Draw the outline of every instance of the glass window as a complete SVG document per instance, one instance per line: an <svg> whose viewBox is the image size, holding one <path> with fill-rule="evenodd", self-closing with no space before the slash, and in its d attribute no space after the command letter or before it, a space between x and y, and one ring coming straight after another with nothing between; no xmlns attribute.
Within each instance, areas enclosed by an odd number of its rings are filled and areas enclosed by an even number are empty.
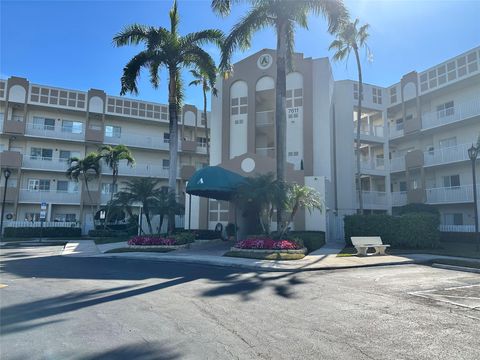
<svg viewBox="0 0 480 360"><path fill-rule="evenodd" d="M439 147L442 148L447 148L452 147L457 145L457 141L456 137L452 137L450 138L439 140Z"/></svg>
<svg viewBox="0 0 480 360"><path fill-rule="evenodd" d="M81 134L83 131L83 123L75 121L65 120L63 120L62 123L62 131L76 134Z"/></svg>
<svg viewBox="0 0 480 360"><path fill-rule="evenodd" d="M463 214L461 213L445 213L443 218L445 226L446 225L462 225L464 224L463 219Z"/></svg>
<svg viewBox="0 0 480 360"><path fill-rule="evenodd" d="M407 185L406 181L400 181L399 184L399 190L400 192L404 192L407 191Z"/></svg>
<svg viewBox="0 0 480 360"><path fill-rule="evenodd" d="M25 212L25 221L29 221L33 222L36 221L40 221L40 213L27 212L26 214Z"/></svg>
<svg viewBox="0 0 480 360"><path fill-rule="evenodd" d="M57 192L68 192L68 188L69 182L67 181L60 180L58 181L57 182Z"/></svg>
<svg viewBox="0 0 480 360"><path fill-rule="evenodd" d="M164 133L163 135L163 139L164 143L169 143L170 141L170 134L168 133Z"/></svg>
<svg viewBox="0 0 480 360"><path fill-rule="evenodd" d="M454 113L454 104L453 100L448 102L437 106L437 118L442 118L453 115Z"/></svg>
<svg viewBox="0 0 480 360"><path fill-rule="evenodd" d="M43 179L39 180L39 190L42 191L49 191L50 189L50 180L46 180Z"/></svg>
<svg viewBox="0 0 480 360"><path fill-rule="evenodd" d="M102 194L111 194L112 184L110 183L102 183L101 190ZM118 184L115 184L114 191L114 193L116 193L118 189Z"/></svg>
<svg viewBox="0 0 480 360"><path fill-rule="evenodd" d="M107 137L111 137L120 138L121 136L121 128L120 126L116 126L109 125L105 126L105 136Z"/></svg>
<svg viewBox="0 0 480 360"><path fill-rule="evenodd" d="M202 147L206 147L206 137L197 137L197 146Z"/></svg>
<svg viewBox="0 0 480 360"><path fill-rule="evenodd" d="M443 176L443 179L444 187L449 187L451 188L460 186L460 179L459 175L451 175L449 176Z"/></svg>
<svg viewBox="0 0 480 360"><path fill-rule="evenodd" d="M162 165L164 170L168 170L170 165L170 163L169 159L163 159L162 161Z"/></svg>

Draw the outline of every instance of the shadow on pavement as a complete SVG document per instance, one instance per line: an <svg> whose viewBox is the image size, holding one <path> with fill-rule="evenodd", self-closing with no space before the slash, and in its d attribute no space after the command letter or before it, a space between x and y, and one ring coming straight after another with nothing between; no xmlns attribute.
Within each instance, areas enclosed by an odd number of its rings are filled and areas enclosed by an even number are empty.
<svg viewBox="0 0 480 360"><path fill-rule="evenodd" d="M181 358L181 355L176 350L166 347L159 343L142 343L138 344L126 345L117 348L94 354L90 356L79 358L82 360L133 360L172 360Z"/></svg>

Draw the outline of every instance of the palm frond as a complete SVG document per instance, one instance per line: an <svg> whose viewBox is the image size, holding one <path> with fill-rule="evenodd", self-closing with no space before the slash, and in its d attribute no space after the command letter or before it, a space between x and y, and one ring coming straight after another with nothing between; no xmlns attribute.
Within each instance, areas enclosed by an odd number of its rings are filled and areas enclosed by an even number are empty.
<svg viewBox="0 0 480 360"><path fill-rule="evenodd" d="M148 67L151 63L153 55L150 51L142 51L131 59L123 69L123 74L121 78L121 89L120 94L124 95L128 92L138 94L137 82L139 77L140 73L142 67Z"/></svg>
<svg viewBox="0 0 480 360"><path fill-rule="evenodd" d="M127 45L137 45L141 42L148 42L149 34L155 29L152 27L139 24L134 24L127 26L113 37L113 42L114 46L119 47Z"/></svg>

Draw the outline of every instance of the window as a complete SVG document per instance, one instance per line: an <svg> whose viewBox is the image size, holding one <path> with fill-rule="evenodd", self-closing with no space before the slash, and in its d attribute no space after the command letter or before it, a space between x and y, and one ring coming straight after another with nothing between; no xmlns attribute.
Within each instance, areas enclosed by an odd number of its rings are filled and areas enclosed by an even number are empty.
<svg viewBox="0 0 480 360"><path fill-rule="evenodd" d="M163 135L163 139L164 143L170 143L170 134L168 133L164 133Z"/></svg>
<svg viewBox="0 0 480 360"><path fill-rule="evenodd" d="M59 160L62 162L68 162L71 158L75 157L79 158L80 157L80 153L75 151L64 150L60 150L59 153Z"/></svg>
<svg viewBox="0 0 480 360"><path fill-rule="evenodd" d="M40 179L29 179L28 182L28 190L31 191L49 191L50 189L50 180Z"/></svg>
<svg viewBox="0 0 480 360"><path fill-rule="evenodd" d="M201 113L201 125L205 125L206 119L205 113Z"/></svg>
<svg viewBox="0 0 480 360"><path fill-rule="evenodd" d="M407 185L406 181L400 181L399 184L399 191L402 192L406 192L407 190Z"/></svg>
<svg viewBox="0 0 480 360"><path fill-rule="evenodd" d="M460 185L460 179L459 175L451 175L449 176L443 176L443 181L444 187L452 188L459 187Z"/></svg>
<svg viewBox="0 0 480 360"><path fill-rule="evenodd" d="M112 184L110 183L102 183L101 189L101 193L104 194L110 194L112 193ZM116 193L118 189L118 184L115 184L114 190L113 192Z"/></svg>
<svg viewBox="0 0 480 360"><path fill-rule="evenodd" d="M457 141L456 137L452 137L450 138L439 140L439 148L446 148L453 147L457 145Z"/></svg>
<svg viewBox="0 0 480 360"><path fill-rule="evenodd" d="M402 130L404 129L404 125L403 118L402 118L395 120L396 126L396 130Z"/></svg>
<svg viewBox="0 0 480 360"><path fill-rule="evenodd" d="M295 89L287 90L286 95L286 108L300 107L303 106L303 89L301 88L297 88L299 89Z"/></svg>
<svg viewBox="0 0 480 360"><path fill-rule="evenodd" d="M444 225L463 225L463 214L461 213L445 213L443 216L443 221Z"/></svg>
<svg viewBox="0 0 480 360"><path fill-rule="evenodd" d="M238 97L236 98L232 98L231 101L231 115L246 114L247 114L248 108L248 101L247 97Z"/></svg>
<svg viewBox="0 0 480 360"><path fill-rule="evenodd" d="M354 83L353 86L354 99L357 100L358 100L359 96L359 85L358 83ZM361 94L361 98L362 100L364 99L363 94L363 86L362 89Z"/></svg>
<svg viewBox="0 0 480 360"><path fill-rule="evenodd" d="M122 137L121 136L121 128L120 126L116 126L108 125L106 126L105 127L105 136L113 138L113 137L118 138Z"/></svg>
<svg viewBox="0 0 480 360"><path fill-rule="evenodd" d="M229 208L229 203L225 201L210 200L209 203L209 221L216 222L220 221L225 222L229 221L228 220Z"/></svg>
<svg viewBox="0 0 480 360"><path fill-rule="evenodd" d="M164 170L168 170L170 165L170 163L169 159L163 159L162 162L162 166Z"/></svg>
<svg viewBox="0 0 480 360"><path fill-rule="evenodd" d="M55 119L38 117L33 117L33 128L36 129L52 131L55 130Z"/></svg>
<svg viewBox="0 0 480 360"><path fill-rule="evenodd" d="M197 146L202 147L206 147L207 144L206 137L197 137Z"/></svg>
<svg viewBox="0 0 480 360"><path fill-rule="evenodd" d="M53 151L52 149L48 149L38 148L32 147L30 151L30 158L33 160L38 160L36 159L42 160L46 160L51 161L53 156Z"/></svg>
<svg viewBox="0 0 480 360"><path fill-rule="evenodd" d="M372 87L372 91L373 103L380 104L382 104L382 89L378 88Z"/></svg>
<svg viewBox="0 0 480 360"><path fill-rule="evenodd" d="M81 122L66 120L62 120L62 132L66 132L76 134L82 134L83 132L83 123Z"/></svg>
<svg viewBox="0 0 480 360"><path fill-rule="evenodd" d="M452 116L454 113L454 103L453 101L449 101L449 102L437 106L437 118L440 119L445 117Z"/></svg>
<svg viewBox="0 0 480 360"><path fill-rule="evenodd" d="M57 222L75 222L76 220L76 214L72 213L68 214L56 214L54 218L54 221Z"/></svg>
<svg viewBox="0 0 480 360"><path fill-rule="evenodd" d="M69 188L69 181L66 181L60 180L58 181L57 182L57 192L68 192Z"/></svg>
<svg viewBox="0 0 480 360"><path fill-rule="evenodd" d="M392 104L397 102L397 89L394 87L390 89L390 103Z"/></svg>
<svg viewBox="0 0 480 360"><path fill-rule="evenodd" d="M25 221L29 221L33 222L36 221L40 221L40 213L27 212L29 213L25 213Z"/></svg>

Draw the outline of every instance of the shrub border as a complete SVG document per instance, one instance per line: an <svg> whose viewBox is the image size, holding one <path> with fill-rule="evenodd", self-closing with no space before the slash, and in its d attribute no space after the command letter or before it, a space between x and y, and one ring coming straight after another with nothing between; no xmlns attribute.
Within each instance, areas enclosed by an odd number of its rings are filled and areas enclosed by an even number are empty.
<svg viewBox="0 0 480 360"><path fill-rule="evenodd" d="M255 253L268 254L273 253L298 254L302 254L306 255L308 251L307 248L304 247L300 249L294 249L296 250L290 249L246 249L234 247L231 247L230 251L238 252L251 253L251 252Z"/></svg>

